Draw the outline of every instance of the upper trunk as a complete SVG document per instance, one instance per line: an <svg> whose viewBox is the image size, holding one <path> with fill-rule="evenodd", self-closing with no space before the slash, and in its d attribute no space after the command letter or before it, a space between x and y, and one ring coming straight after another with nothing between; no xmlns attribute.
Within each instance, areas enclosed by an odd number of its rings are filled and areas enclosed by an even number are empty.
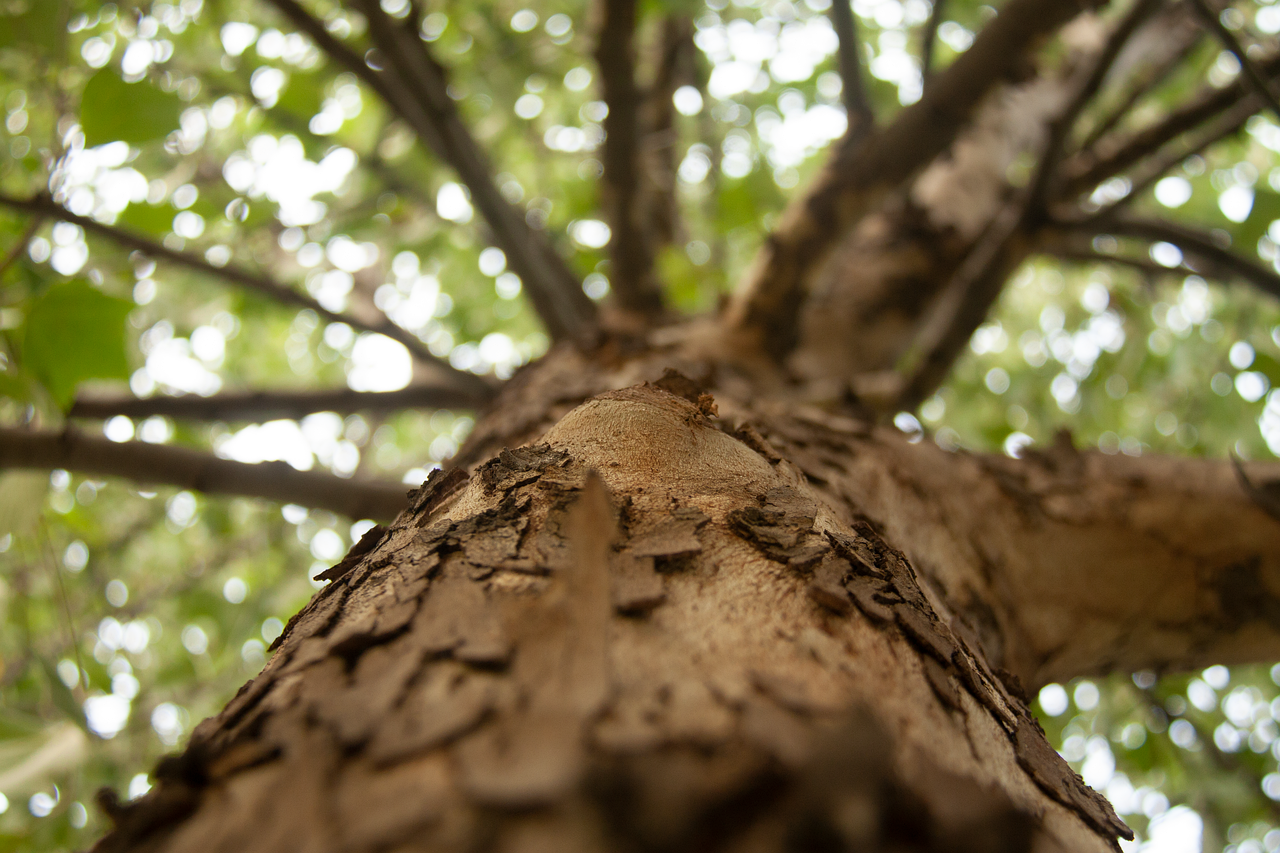
<svg viewBox="0 0 1280 853"><path fill-rule="evenodd" d="M1111 850L1125 827L1049 746L1015 687L998 678L975 633L947 611L945 583L923 577L898 548L937 540L946 524L905 532L922 519L881 500L890 478L906 490L914 484L895 464L861 466L862 453L890 461L914 449L886 432L837 416L751 404L749 382L722 366L714 402L681 376L609 393L680 359L659 354L608 369L564 350L524 373L477 428L469 450L471 474L435 475L388 531L370 534L328 575L334 579L287 628L269 665L220 714L198 727L185 754L158 767L159 784L147 797L117 811L117 828L97 849L212 850L548 849L567 850ZM968 590L1002 615L991 587ZM998 617L980 627L1000 640L1008 621ZM541 441L495 455L493 447ZM680 365L708 377L705 366Z"/></svg>

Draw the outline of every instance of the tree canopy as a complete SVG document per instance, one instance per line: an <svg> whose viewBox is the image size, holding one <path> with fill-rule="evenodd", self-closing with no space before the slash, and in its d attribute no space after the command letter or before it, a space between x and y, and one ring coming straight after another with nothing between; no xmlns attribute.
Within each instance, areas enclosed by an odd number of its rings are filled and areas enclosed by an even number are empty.
<svg viewBox="0 0 1280 853"><path fill-rule="evenodd" d="M723 310L739 318L748 338L779 358L839 359L797 340L799 304L821 258L900 183L952 212L949 228L967 236L962 260L938 262L947 290L909 350L840 380L899 429L949 450L1022 453L1061 434L1110 454L1162 453L1265 460L1280 454L1280 109L1271 80L1280 70L1280 6L1252 0L1114 3L1067 24L1076 5L912 0L733 0L633 2L191 0L144 2L11 0L0 7L0 146L0 466L0 687L0 850L83 848L104 829L94 791L146 792L148 769L264 664L270 643L352 544L457 450L498 385L558 342L596 345L602 326L621 347L631 327ZM1203 829L1203 849L1280 850L1280 665L1164 675L1146 672L1043 688L1037 709L1058 748L1156 850L1179 850ZM950 164L986 179L958 192L943 174ZM1024 57L1003 58L1000 39L1040 45Z"/></svg>

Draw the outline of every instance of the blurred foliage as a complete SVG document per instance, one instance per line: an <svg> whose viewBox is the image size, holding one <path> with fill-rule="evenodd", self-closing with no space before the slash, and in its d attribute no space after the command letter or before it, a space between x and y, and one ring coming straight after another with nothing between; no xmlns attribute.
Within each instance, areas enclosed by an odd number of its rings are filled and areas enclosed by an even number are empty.
<svg viewBox="0 0 1280 853"><path fill-rule="evenodd" d="M372 94L259 1L9 0L0 6L0 191L19 198L49 191L72 210L208 260L264 271L335 310L383 311L461 369L507 375L548 343L452 177ZM311 576L337 559L364 528L326 513L55 473L0 474L0 851L84 848L104 827L92 795L103 784L135 795L147 788L147 770L263 664L269 643L312 592ZM1186 276L1036 260L1023 267L943 390L898 424L948 448L1015 452L1068 426L1077 442L1112 454L1157 452L1270 459L1280 445L1280 309L1248 289ZM346 327L129 251L84 230L0 208L0 245L5 248L0 315L0 421L57 427L78 387L130 388L139 395L276 387L390 387L410 380L406 354ZM824 1L652 2L642 4L641 63L648 69L665 13L687 12L697 24L697 68L677 97L678 238L658 259L673 304L688 312L711 309L746 267L785 199L819 168L822 148L844 128ZM1159 678L1147 673L1045 689L1039 702L1049 735L1145 838L1204 830L1204 849L1280 850L1276 684L1265 666ZM600 119L587 5L553 0L526 9L519 0L472 0L464 4L428 3L420 33L451 72L451 95L494 161L499 189L570 258L593 299L607 294L608 261L588 228L598 215ZM244 459L283 458L298 466L418 482L466 436L471 418L442 410L381 417L323 415L259 425L113 420L103 426L109 438L178 443ZM1187 160L1137 208L1215 228L1239 250L1275 262L1280 233L1279 127L1257 117L1247 133ZM871 95L882 121L919 95L918 42L927 0L856 0ZM1214 45L1204 44L1136 109L1130 122L1150 120L1208 79L1219 86L1234 73ZM935 60L950 63L991 15L977 0L950 0ZM336 37L359 43L365 21L331 0L310 4ZM1239 2L1240 21L1266 34L1280 30L1280 8ZM1103 93L1097 115L1124 96L1119 82ZM405 14L406 0L383 0L388 14Z"/></svg>

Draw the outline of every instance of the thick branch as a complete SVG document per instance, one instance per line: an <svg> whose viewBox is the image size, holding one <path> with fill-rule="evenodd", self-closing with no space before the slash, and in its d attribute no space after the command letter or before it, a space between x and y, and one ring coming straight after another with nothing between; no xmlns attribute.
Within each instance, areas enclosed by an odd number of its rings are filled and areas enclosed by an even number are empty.
<svg viewBox="0 0 1280 853"><path fill-rule="evenodd" d="M1243 490L1229 461L1149 455L1138 457L1074 449L1063 432L1054 447L1025 450L1019 460L997 455L949 453L928 442L913 444L894 430L865 439L852 439L846 470L818 469L833 491L858 494L858 510L904 550L963 625L966 621L983 641L993 661L1019 676L1033 691L1044 683L1113 672L1189 670L1217 663L1271 662L1280 657L1280 526ZM1250 480L1257 485L1280 481L1280 462L1245 464Z"/></svg>
<svg viewBox="0 0 1280 853"><path fill-rule="evenodd" d="M391 519L407 506L405 486L393 483L347 480L322 471L299 471L282 462L249 464L218 458L211 454L184 448L136 442L115 443L104 438L90 437L70 429L60 433L31 431L0 427L0 468L64 469L89 475L121 477L148 484L162 484L209 493L253 497L329 510L354 518Z"/></svg>
<svg viewBox="0 0 1280 853"><path fill-rule="evenodd" d="M1239 278L1280 299L1280 276L1272 269L1220 246L1210 234L1184 225L1164 220L1133 217L1117 218L1094 223L1090 226L1092 233L1129 237L1150 242L1164 241L1178 246L1184 254L1201 261L1208 267L1202 272L1225 278Z"/></svg>
<svg viewBox="0 0 1280 853"><path fill-rule="evenodd" d="M81 396L74 401L68 417L104 419L119 415L139 419L157 415L179 419L210 421L246 421L261 422L278 419L299 419L315 412L334 412L340 414L363 412L387 413L407 409L475 409L486 401L463 388L418 385L390 392L356 392L348 389L285 391L227 392L204 397L195 395L140 398L129 396Z"/></svg>
<svg viewBox="0 0 1280 853"><path fill-rule="evenodd" d="M792 351L798 339L798 314L810 279L854 224L949 146L983 98L1018 66L1029 49L1043 36L1054 31L1082 8L1072 0L1010 0L965 53L940 74L921 100L903 110L892 124L871 134L858 146L837 146L830 161L808 191L788 207L731 302L725 322L752 344L763 347L777 359Z"/></svg>
<svg viewBox="0 0 1280 853"><path fill-rule="evenodd" d="M595 305L585 296L576 277L542 234L532 229L521 214L503 198L493 181L487 157L463 123L448 93L443 69L430 57L422 40L383 12L376 0L360 3L369 22L371 36L389 67L376 71L349 47L332 36L319 21L311 16L296 0L268 0L336 62L365 82L406 122L432 151L452 168L471 192L471 201L488 222L496 244L503 249L511 269L521 277L531 302L553 338L587 342L595 325Z"/></svg>
<svg viewBox="0 0 1280 853"><path fill-rule="evenodd" d="M860 141L874 128L874 116L866 90L862 72L860 42L850 0L833 0L830 11L832 24L838 38L838 60L842 86L842 98L848 118L848 128L845 143L855 145Z"/></svg>
<svg viewBox="0 0 1280 853"><path fill-rule="evenodd" d="M621 307L646 315L656 315L662 312L661 294L653 275L654 260L641 205L641 184L644 174L640 145L642 136L641 117L642 95L636 81L634 41L637 17L637 0L603 0L600 4L602 21L595 54L600 74L602 96L609 109L604 121L605 143L602 157L604 168L602 194L612 232L609 249L612 266L612 288Z"/></svg>
<svg viewBox="0 0 1280 853"><path fill-rule="evenodd" d="M1225 48L1235 56L1241 66L1241 76L1246 84L1271 110L1280 120L1280 106L1269 86L1265 76L1248 55L1237 39L1222 23L1218 15L1209 8L1203 0L1189 0L1190 5L1205 26Z"/></svg>
<svg viewBox="0 0 1280 853"><path fill-rule="evenodd" d="M403 344L413 356L449 382L478 394L490 394L489 385L478 376L460 371L430 353L416 335L384 318L383 322L369 322L327 309L314 299L266 276L231 264L219 267L192 253L174 250L143 236L72 213L46 195L23 199L0 194L0 205L76 224L87 232L107 239L127 249L141 252L149 257L212 276L266 296L278 302L311 310L328 322L344 323L358 330L381 334Z"/></svg>

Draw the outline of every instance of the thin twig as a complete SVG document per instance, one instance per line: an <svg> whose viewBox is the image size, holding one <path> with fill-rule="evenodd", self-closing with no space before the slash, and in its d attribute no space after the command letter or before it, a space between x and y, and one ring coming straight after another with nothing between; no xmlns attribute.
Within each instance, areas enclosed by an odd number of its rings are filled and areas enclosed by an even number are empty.
<svg viewBox="0 0 1280 853"><path fill-rule="evenodd" d="M61 432L31 431L0 426L0 468L61 469L99 476L123 477L140 483L161 484L210 493L245 496L326 509L354 518L391 519L407 505L405 486L394 483L347 480L324 471L299 471L284 462L249 464L218 458L212 454L191 449L133 441L120 443L85 435L69 428Z"/></svg>
<svg viewBox="0 0 1280 853"><path fill-rule="evenodd" d="M929 16L924 26L921 43L921 69L923 86L927 89L931 81L938 31L945 13L945 0L933 0Z"/></svg>
<svg viewBox="0 0 1280 853"><path fill-rule="evenodd" d="M1203 0L1188 0L1192 8L1205 26L1240 63L1241 76L1249 87L1270 109L1275 116L1280 120L1280 104L1271 90L1265 75L1259 69L1236 38L1222 23L1220 17L1209 8Z"/></svg>
<svg viewBox="0 0 1280 853"><path fill-rule="evenodd" d="M1119 122L1128 114L1139 101L1159 85L1185 61L1198 44L1201 33L1197 28L1185 42L1161 61L1150 67L1148 72L1135 82L1125 98L1093 127L1081 142L1079 148L1090 149L1101 139L1114 129Z"/></svg>
<svg viewBox="0 0 1280 853"><path fill-rule="evenodd" d="M1106 234L1133 238L1149 242L1166 242L1177 246L1184 254L1201 260L1213 271L1224 277L1238 277L1270 295L1280 298L1280 276L1272 269L1220 246L1210 234L1185 225L1164 220L1135 217L1117 217L1087 223L1087 230L1079 230L1089 235Z"/></svg>
<svg viewBox="0 0 1280 853"><path fill-rule="evenodd" d="M1092 60L1080 76L1080 80L1064 110L1051 122L1035 175L1030 184L1027 208L1034 216L1046 210L1052 187L1057 181L1067 140L1080 114L1097 93L1116 59L1135 31L1157 7L1162 0L1138 0L1114 28L1102 49Z"/></svg>
<svg viewBox="0 0 1280 853"><path fill-rule="evenodd" d="M0 262L0 280L18 260L27 248L31 240L39 229L44 223L46 217L36 214L15 243L13 247Z"/></svg>
<svg viewBox="0 0 1280 853"><path fill-rule="evenodd" d="M986 318L1014 267L1026 257L1029 247L1026 203L1029 197L1024 195L1003 208L954 273L921 329L914 349L920 354L917 364L910 372L895 406L901 410L912 410L926 399L940 386L975 330Z"/></svg>
<svg viewBox="0 0 1280 853"><path fill-rule="evenodd" d="M102 419L122 415L136 420L158 415L178 419L209 421L244 421L261 422L278 419L299 419L314 412L334 412L343 415L358 412L391 412L409 409L475 409L486 401L454 387L417 385L390 392L359 392L346 389L325 390L230 392L203 397L195 395L140 398L129 396L81 396L76 398L67 417Z"/></svg>
<svg viewBox="0 0 1280 853"><path fill-rule="evenodd" d="M371 39L389 66L379 72L368 65L361 56L336 38L296 0L269 0L281 13L315 42L330 58L370 86L458 176L471 193L471 201L488 222L496 244L504 251L511 269L524 280L524 291L553 338L589 343L595 335L595 305L582 291L580 282L544 236L529 226L522 215L504 199L494 184L487 157L463 123L448 92L443 68L431 57L418 35L385 13L376 0L362 0L359 4L368 22ZM410 16L410 24L416 25L415 16Z"/></svg>
<svg viewBox="0 0 1280 853"><path fill-rule="evenodd" d="M1140 164L1140 172L1133 176L1129 192L1100 212L1100 216L1109 216L1128 206L1140 197L1167 173L1188 158L1203 151L1218 141L1236 134L1243 129L1249 118L1257 112L1257 99L1249 98L1215 120L1191 141L1171 151L1158 152Z"/></svg>
<svg viewBox="0 0 1280 853"><path fill-rule="evenodd" d="M650 316L660 314L663 308L661 294L653 275L654 260L641 205L641 191L644 169L640 151L642 94L636 82L635 37L638 3L634 0L600 0L601 22L595 53L601 84L601 96L609 108L603 123L605 138L603 153L603 202L612 231L609 249L611 264L611 284L620 305L627 310Z"/></svg>
<svg viewBox="0 0 1280 853"><path fill-rule="evenodd" d="M875 118L865 87L861 64L861 48L857 27L850 0L832 0L830 11L831 22L838 38L838 62L842 85L842 98L848 118L848 129L845 137L847 144L856 145L874 128Z"/></svg>
<svg viewBox="0 0 1280 853"><path fill-rule="evenodd" d="M326 321L344 323L358 330L381 334L403 344L415 358L459 387L473 389L478 393L484 393L489 384L480 377L458 370L430 353L416 335L388 320L374 323L329 310L314 299L266 276L234 265L216 266L196 254L171 249L158 242L115 226L106 225L91 218L71 213L47 195L23 199L0 194L0 205L76 224L87 232L103 237L127 249L138 251L154 259L164 261L212 276L264 295L278 302L311 310Z"/></svg>
<svg viewBox="0 0 1280 853"><path fill-rule="evenodd" d="M1106 179L1123 172L1157 152L1170 142L1231 110L1243 101L1253 105L1249 115L1263 107L1262 102L1238 80L1223 89L1205 88L1191 101L1180 106L1160 121L1121 140L1101 139L1097 145L1071 156L1063 167L1063 196L1069 197L1088 191ZM1264 73L1275 74L1280 71L1280 54L1274 54L1261 64Z"/></svg>
<svg viewBox="0 0 1280 853"><path fill-rule="evenodd" d="M78 701L83 700L83 690L88 684L88 675L83 666L75 619L71 609L61 566L56 556L47 522L42 517L39 522L40 530L40 537L44 542L49 561L50 571L53 575L58 589L59 597L66 620L68 639L77 669L77 677L75 695Z"/></svg>
<svg viewBox="0 0 1280 853"><path fill-rule="evenodd" d="M1130 267L1151 276L1168 275L1183 276L1193 271L1183 266L1175 267L1165 267L1148 259L1122 255L1114 255L1087 249L1072 247L1050 247L1040 246L1039 251L1065 261L1081 263L1104 264L1112 264Z"/></svg>

